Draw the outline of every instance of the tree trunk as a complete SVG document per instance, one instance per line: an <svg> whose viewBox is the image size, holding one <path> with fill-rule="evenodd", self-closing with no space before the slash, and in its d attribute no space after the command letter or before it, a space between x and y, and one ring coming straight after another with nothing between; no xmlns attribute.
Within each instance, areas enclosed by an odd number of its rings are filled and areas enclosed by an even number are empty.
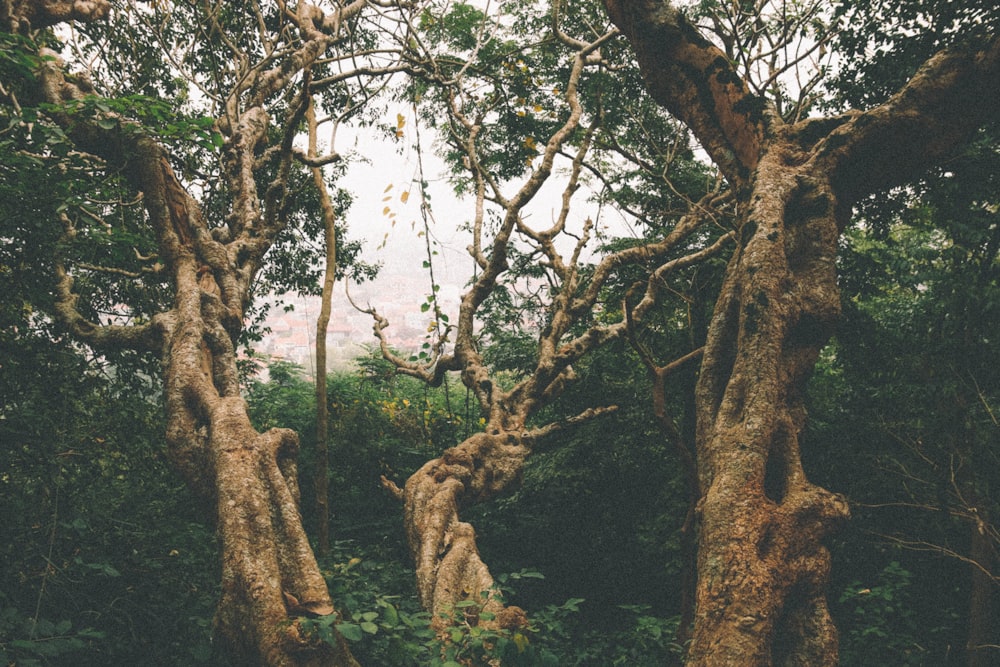
<svg viewBox="0 0 1000 667"><path fill-rule="evenodd" d="M325 51L343 37L340 28L368 4L361 0L325 13L315 6L300 2L295 12L283 11L275 36L259 35L268 46L262 61L253 60L258 46L248 43L244 52L227 40L239 64L232 88L218 91L216 127L222 137L221 170L230 209L212 225L172 170L166 150L142 124L105 107L92 114L69 114L63 103L82 100L94 92L86 77L67 76L56 53L40 49L37 76L25 82L26 101L49 103L43 115L62 127L77 151L101 158L111 174L121 175L140 198L151 233L156 236L158 266L173 285L172 306L144 323L111 326L87 321L76 307L71 261L56 257L55 315L74 336L97 349L116 348L158 353L163 364L168 454L195 494L213 510L221 547L222 593L215 625L237 665L356 666L345 641L335 631L332 643L304 635L299 617L335 614L327 589L301 523L296 464L298 437L288 430L254 431L241 396L235 350L254 284L268 250L285 226L287 187L305 95L291 95ZM92 21L106 18L112 6L107 0L6 3L2 29L21 33L71 20ZM270 125L268 100L289 99L282 128ZM226 28L218 22L218 8L206 7L202 30L218 35ZM70 214L60 215L67 242L76 232ZM259 151L277 134L281 141L263 162ZM263 194L259 191L265 165L276 169ZM288 37L287 45L271 48Z"/></svg>
<svg viewBox="0 0 1000 667"><path fill-rule="evenodd" d="M274 430L260 435L253 431L240 398L225 400L218 410L218 435L212 438L219 496L218 529L222 547L222 595L216 620L219 633L228 640L235 664L285 665L304 666L357 665L340 636L335 646L304 637L295 621L296 616L333 614L334 610L299 518L294 458L299 441L292 431Z"/></svg>
<svg viewBox="0 0 1000 667"><path fill-rule="evenodd" d="M322 170L313 166L311 170L315 186L319 192L324 225L325 261L320 313L317 319L316 334L316 370L315 385L316 407L315 484L315 506L317 518L317 551L322 556L329 552L329 458L328 439L329 419L326 383L327 365L327 328L330 320L332 293L336 277L337 265L336 242L336 217L333 205L323 179ZM306 113L309 126L309 155L313 158L316 154L316 116L311 102Z"/></svg>
<svg viewBox="0 0 1000 667"><path fill-rule="evenodd" d="M941 403L940 414L952 416L943 438L949 443L949 450L957 461L953 470L957 494L963 506L960 511L970 517L968 561L969 582L968 613L965 654L967 667L986 667L995 664L998 651L996 637L996 619L994 613L994 595L997 583L992 575L997 561L991 522L990 504L980 491L987 486L981 479L980 465L983 458L977 450L983 443L974 425L974 416L968 406L976 404L977 396L965 396L960 388L957 396ZM974 349L967 345L966 359L974 359ZM968 341L971 336L967 328L964 338ZM972 378L975 373L968 369L967 375Z"/></svg>
<svg viewBox="0 0 1000 667"><path fill-rule="evenodd" d="M763 98L754 95L727 55L703 37L678 8L663 0L603 0L610 17L631 43L651 95L689 128L732 187L740 207L740 247L731 259L710 326L696 396L698 417L696 448L700 492L698 574L695 621L689 656L690 665L834 665L837 661L837 634L827 610L825 590L830 564L823 539L849 515L846 501L810 483L802 470L798 439L805 420L804 385L840 311L835 266L838 236L855 200L875 190L905 183L948 155L997 112L996 97L980 93L1000 87L1000 39L983 40L982 50L948 49L931 57L897 93L875 108L787 125Z"/></svg>
<svg viewBox="0 0 1000 667"><path fill-rule="evenodd" d="M834 263L839 230L835 199L829 184L813 176L815 168L793 142L775 137L759 165L742 218L742 244L730 262L711 325L697 391L698 411L697 457L701 490L696 623L689 658L689 665L834 665L837 661L837 635L824 600L830 561L822 539L849 515L846 501L808 482L800 463L798 438L804 422L803 393L810 372L840 310Z"/></svg>
<svg viewBox="0 0 1000 667"><path fill-rule="evenodd" d="M164 364L169 454L194 491L207 500L214 500L222 566L221 597L216 617L216 629L228 646L235 664L278 666L357 665L339 634L334 645L304 636L295 619L305 615L327 615L336 613L301 522L296 462L298 438L294 432L281 428L259 433L253 429L239 387L233 331L239 328L224 304L219 284L228 284L234 277L220 274L218 282L211 268L198 262L186 237L203 222L195 202L185 194L166 161L147 143L152 156L137 161L148 206L164 211L169 222L162 231L175 276L175 304L165 336Z"/></svg>
<svg viewBox="0 0 1000 667"><path fill-rule="evenodd" d="M333 645L303 635L297 617L335 614L323 577L312 553L301 522L295 457L298 451L298 437L287 429L273 429L262 434L253 429L240 391L235 341L242 326L246 291L240 288L241 275L223 245L212 239L199 206L178 181L161 146L147 137L113 135L81 123L72 128L76 144L114 163L124 162L143 200L174 288L174 305L147 324L130 327L104 327L85 321L76 309L71 277L63 265L58 270L56 313L70 332L97 347L121 345L160 352L163 363L168 455L202 503L213 508L221 548L222 592L216 616L217 632L230 649L234 664L280 666L357 666L344 641L338 634ZM47 99L57 101L80 92L65 82L55 59L41 73ZM250 126L261 117L246 114L243 120Z"/></svg>
<svg viewBox="0 0 1000 667"><path fill-rule="evenodd" d="M435 627L450 625L456 612L465 614L465 620L474 626L480 623L479 613L484 611L493 616L482 620L483 626L513 629L528 624L524 612L516 607L505 607L496 593L494 580L477 549L474 528L459 518L459 509L495 497L509 490L520 482L525 460L530 451L517 436L509 433L477 433L457 446L446 450L440 458L429 461L410 477L402 493L408 542L416 565L418 591L423 607L432 613ZM456 608L457 603L473 600L476 606Z"/></svg>

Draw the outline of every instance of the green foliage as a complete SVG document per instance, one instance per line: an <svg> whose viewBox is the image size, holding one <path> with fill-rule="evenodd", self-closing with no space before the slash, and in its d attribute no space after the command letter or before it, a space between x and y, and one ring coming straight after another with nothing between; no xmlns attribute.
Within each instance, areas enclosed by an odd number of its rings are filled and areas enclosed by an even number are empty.
<svg viewBox="0 0 1000 667"><path fill-rule="evenodd" d="M0 347L0 504L6 538L0 546L0 580L5 581L0 602L0 649L5 655L4 663L94 665L147 663L151 654L163 665L225 664L213 652L209 637L216 595L216 559L212 535L198 520L192 500L161 456L163 423L147 384L117 374L118 369L101 365L66 346L22 326L17 337L10 334Z"/></svg>
<svg viewBox="0 0 1000 667"><path fill-rule="evenodd" d="M528 562L547 574L545 582L532 582L521 591L524 608L532 609L580 594L579 582L587 581L586 596L595 607L647 603L666 616L676 612L681 558L678 532L686 513L687 498L682 470L673 447L650 415L650 383L645 369L620 342L599 351L576 367L579 378L568 390L558 408L539 416L540 420L560 419L588 405L618 405L617 412L553 436L528 458L522 487L509 497L499 500L496 507L470 508L469 518L477 527L477 537L489 563L503 570L512 570ZM676 405L676 413L683 414L683 405Z"/></svg>
<svg viewBox="0 0 1000 667"><path fill-rule="evenodd" d="M844 316L835 341L824 353L810 387L811 404L803 455L817 482L848 495L854 504L852 526L835 541L834 589L848 591L833 610L845 638L845 664L869 664L871 652L886 644L906 652L908 664L945 664L967 640L970 610L972 533L985 529L990 536L999 510L996 499L999 432L995 418L1000 392L1000 348L994 332L1000 313L1000 221L996 206L998 158L990 132L986 132L934 179L896 197L877 199L863 209L863 223L844 238L840 268ZM990 601L976 612L993 619ZM859 581L876 593L861 594ZM894 595L891 613L885 595Z"/></svg>
<svg viewBox="0 0 1000 667"><path fill-rule="evenodd" d="M986 37L995 36L1000 25L1000 10L993 0L873 0L842 0L834 6L834 14L842 29L835 31L835 47L841 55L841 68L832 85L851 106L866 107L882 102L911 77L919 65L942 48L981 45Z"/></svg>
<svg viewBox="0 0 1000 667"><path fill-rule="evenodd" d="M105 639L105 633L89 628L74 628L73 621L66 619L56 622L43 618L22 613L17 608L5 605L5 595L0 591L0 661L4 664L14 664L26 667L37 667L57 661L70 660L93 647L96 641Z"/></svg>
<svg viewBox="0 0 1000 667"><path fill-rule="evenodd" d="M210 643L217 570L212 537L161 456L163 420L154 403L155 366L130 354L86 355L63 338L48 319L54 261L65 258L75 275L82 313L95 321L144 321L171 303L173 289L152 258L158 249L127 176L81 153L52 119L57 113L155 137L169 147L176 172L199 193L212 228L225 225L231 201L218 165L220 138L212 123L237 74L226 40L253 58L265 56L254 35L278 24L280 7L265 5L257 15L234 3L156 3L149 8L120 2L108 22L80 26L69 51L92 66L97 94L60 105L33 105L28 94L40 43L0 32L0 348L0 494L6 539L0 546L0 661L21 664L177 664L225 664ZM425 461L478 428L478 416L455 388L428 389L393 373L375 356L359 360L360 371L330 377L331 469L314 469L312 385L289 365L271 364L268 381L251 382L247 396L257 427L290 426L302 434L304 498L317 472L332 475L333 534L346 537L322 564L340 615L302 621L321 640L332 641L335 626L365 665L661 665L679 658L676 636L682 525L688 500L676 453L650 415L647 370L621 344L574 366L581 379L540 420L558 419L595 405L618 404L617 414L553 437L532 455L520 492L471 511L487 561L512 571L531 561L550 576L523 571L497 577L506 598L531 610L531 627L509 633L485 630L472 619L489 620L479 600L459 604L442 641L416 603L398 505L379 488L382 474L400 483ZM923 184L861 204L865 224L848 232L841 264L845 321L813 380L812 423L806 436L807 468L814 479L851 497L859 525L834 538L836 614L843 631L845 664L944 664L948 646L961 646L969 591L964 563L890 547L868 533L967 551L972 514L987 522L999 515L996 410L1000 392L997 183L997 141L987 129L973 147ZM438 135L460 191L471 189L459 148L467 129L441 119L448 91L439 83L462 72L459 111L488 121L479 137L482 162L500 184L529 175L548 136L567 117L568 46L550 36L551 7L523 0L505 3L498 22L470 3L433 2L418 18L412 38L437 57L434 77L407 83L404 96ZM646 96L624 39L601 47L608 66L587 71L579 91L586 124L594 128L590 166L598 176L594 204L626 211L640 223L638 237L658 238L710 183L711 171L694 159L685 131ZM833 11L854 29L838 31L842 71L832 106L875 104L887 98L927 55L947 44L962 47L999 26L996 2L840 2ZM514 377L532 365L537 330L546 326L544 304L555 294L537 254L515 246L508 255L512 281L499 286L485 305L483 354L493 368ZM319 197L306 168L294 167L282 216L286 221L257 280L258 293L318 290ZM666 290L682 297L658 310L636 341L668 360L701 345L723 259L700 271L668 276ZM559 25L567 34L588 39L608 25L599 2L579 4ZM622 267L608 286L597 320L618 321L622 297L648 267ZM680 373L669 407L683 434L694 431L688 395L697 376ZM340 275L372 273L339 227ZM329 109L343 109L358 94L346 84L320 93ZM255 166L261 193L277 174L266 148ZM354 29L344 48L377 45L377 31ZM399 140L399 128L369 108L359 123L378 124ZM272 118L283 118L291 98L276 96L266 102ZM691 238L683 252L716 239L724 224ZM334 190L338 219L349 212L351 193ZM605 250L635 245L640 239L601 239ZM275 54L289 46L287 30L274 39ZM568 140L566 153L582 146L582 132ZM75 225L76 237L65 236L61 218ZM207 29L206 10L223 29ZM343 163L329 169L335 183Z"/></svg>
<svg viewBox="0 0 1000 667"><path fill-rule="evenodd" d="M530 610L531 627L518 632L490 632L469 621L486 613L474 600L453 611L455 624L443 643L429 630L430 619L416 604L409 556L396 504L377 485L380 473L402 481L421 464L464 435L466 420L448 409L448 396L396 375L380 357L361 357L358 374L333 374L329 378L331 426L331 507L336 509L330 533L341 538L323 566L339 616L305 622L321 638L332 640L333 625L352 643L352 650L362 663L387 665L484 664L498 656L511 665L657 665L676 657L680 649L674 643L677 620L659 610L670 608L669 589L678 569L675 521L682 519L683 491L670 453L653 423L642 423L649 395L638 365L633 376L621 373L620 348L579 369L583 377L571 399L573 404L596 400L588 392L598 392L632 406L616 425L600 424L568 435L552 453L541 452L532 458L525 489L507 501L471 513L491 562L514 571L498 575L499 595ZM303 434L303 489L309 489L312 387L290 364L272 363L268 382L255 384L247 396L258 427L294 426ZM552 580L532 570L515 570L524 561L543 562ZM611 445L606 433L632 433L634 438ZM590 604L573 594L586 589Z"/></svg>
<svg viewBox="0 0 1000 667"><path fill-rule="evenodd" d="M926 638L921 635L912 602L912 574L893 560L880 572L874 585L866 585L854 580L840 596L839 603L847 607L851 616L849 624L841 630L841 663L847 665L882 664L905 665L926 665L928 658L925 646Z"/></svg>
<svg viewBox="0 0 1000 667"><path fill-rule="evenodd" d="M338 611L338 615L302 620L303 627L323 641L334 642L333 627L352 644L351 651L362 664L383 665L390 667L429 664L434 633L430 628L429 615L421 611L412 593L413 572L401 565L400 553L386 552L386 545L364 545L351 541L334 541L330 554L321 564Z"/></svg>
<svg viewBox="0 0 1000 667"><path fill-rule="evenodd" d="M37 108L45 114L66 114L77 120L92 120L101 129L108 130L119 128L125 132L155 137L168 146L176 148L178 144L193 144L210 151L219 149L222 144L222 136L213 129L214 120L209 117L190 115L179 110L168 101L139 94L133 94L117 97L103 97L90 94L81 99L71 99L59 105L42 104ZM25 122L34 122L38 119L26 116Z"/></svg>
<svg viewBox="0 0 1000 667"><path fill-rule="evenodd" d="M459 440L470 426L465 418L454 409L448 387L430 388L411 378L395 375L390 364L373 355L358 358L359 371L330 374L327 381L328 397L331 507L334 511L332 534L350 536L375 530L398 535L402 529L396 502L381 489L380 479L382 475L401 483L425 461ZM278 426L292 428L299 433L302 446L300 465L303 497L311 497L314 477L315 408L314 387L297 366L279 361L267 365L268 381L254 380L246 395L255 427L262 429ZM303 507L306 526L312 526L311 506Z"/></svg>
<svg viewBox="0 0 1000 667"><path fill-rule="evenodd" d="M550 604L532 612L529 627L512 630L491 630L480 623L492 619L479 600L465 600L443 616L449 623L442 632L433 631L429 614L419 609L412 593L413 572L385 551L386 546L366 546L356 541L337 541L332 546L331 555L322 565L339 614L300 621L304 629L323 641L334 642L333 627L350 642L353 654L364 664L406 667L413 666L444 667L448 666L483 667L497 663L512 667L586 666L593 665L652 667L678 658L681 649L673 641L678 619L654 616L646 605L621 605L610 610L606 622L597 624L581 613L586 601L573 597L560 604ZM493 595L507 597L517 595L513 585L544 578L533 570L497 575L501 586Z"/></svg>

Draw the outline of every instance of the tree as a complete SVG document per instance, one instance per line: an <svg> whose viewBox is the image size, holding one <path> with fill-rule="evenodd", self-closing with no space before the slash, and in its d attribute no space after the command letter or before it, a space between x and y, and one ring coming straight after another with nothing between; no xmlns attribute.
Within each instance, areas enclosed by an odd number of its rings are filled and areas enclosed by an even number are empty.
<svg viewBox="0 0 1000 667"><path fill-rule="evenodd" d="M216 619L218 632L240 664L355 664L343 639L325 643L303 635L296 619L335 612L300 519L296 469L297 435L287 429L253 430L241 395L236 350L260 278L296 281L295 271L276 263L296 221L304 216L298 195L307 167L319 167L333 158L306 154L293 144L314 97L336 105L348 82L393 72L392 50L370 49L371 60L342 67L368 37L359 23L368 3L361 1L324 11L315 5L166 3L154 6L130 2L5 2L4 11L5 74L2 105L13 132L13 155L60 171L80 183L73 192L31 193L44 214L62 226L50 265L54 296L49 313L79 341L106 355L128 350L160 358L164 388L168 455L214 521L221 545L222 594ZM68 21L79 22L72 47L91 72L71 72L51 47L59 47L51 28Z"/></svg>
<svg viewBox="0 0 1000 667"><path fill-rule="evenodd" d="M907 51L915 66L874 100L862 96L853 109L812 117L825 70L805 67L833 44L822 3L701 3L691 19L668 2L605 0L605 9L512 3L498 17L466 4L418 5L358 1L345 5L235 3L35 2L7 0L3 14L1 167L33 215L18 215L11 226L53 287L38 303L71 337L126 368L163 378L168 455L217 524L223 571L217 629L240 664L355 664L341 636L307 636L300 617L332 619L333 605L301 524L293 431L253 429L240 393L237 353L254 296L270 288L316 285L319 254L294 239L295 227L320 234L322 186L315 172L339 156L295 147L313 108L319 124L333 126L345 115L378 122L368 103L387 75L407 71L406 102L438 129L458 187L472 196L470 255L476 268L452 327L431 288L432 337L412 360L390 348L386 321L371 309L383 353L402 372L435 384L455 371L479 405L485 428L421 467L401 489L385 481L403 502L422 604L441 621L519 629L526 617L501 602L463 509L516 487L531 450L553 431L609 411L613 405L588 405L557 421L544 412L568 388L583 358L601 344L629 337L655 378L655 407L668 436L683 446L691 434L675 427L662 410L673 351L641 344L643 329L672 322L660 304L677 274L735 245L710 322L679 351L684 362L702 358L694 398L698 549L690 664L834 664L837 637L824 600L830 560L822 541L849 515L845 500L808 481L799 452L806 382L838 316L837 246L854 204L873 191L909 182L952 153L997 112L996 90L1000 71L996 16L976 3L925 31L921 3L902 2L901 34L872 33L886 44L911 33L929 37ZM610 202L646 232L592 259L589 251ZM515 334L520 358L506 366L488 361L489 335ZM626 36L660 111L626 85L638 78L619 34ZM528 209L547 185L559 189L549 225ZM688 142L690 133L718 168L719 179L696 165ZM593 216L578 215L586 177L594 184ZM5 259L36 295L38 277ZM475 323L492 309L496 326L484 336ZM73 66L58 59L61 34ZM869 19L891 10L879 2Z"/></svg>
<svg viewBox="0 0 1000 667"><path fill-rule="evenodd" d="M325 260L320 312L317 317L315 350L316 364L315 389L316 409L316 422L315 501L317 513L317 550L321 556L329 551L329 529L328 438L329 424L326 381L327 371L327 329L330 322L332 294L337 272L337 254L336 215L332 201L327 191L322 172L319 167L311 167L313 179L320 196L324 229ZM309 134L309 157L315 158L317 153L317 121L314 107L310 106L306 112Z"/></svg>
<svg viewBox="0 0 1000 667"><path fill-rule="evenodd" d="M698 417L696 451L700 492L696 609L689 665L836 664L837 635L827 609L825 590L830 565L823 539L849 516L846 500L809 482L801 463L798 438L804 423L803 388L841 310L835 270L839 236L850 221L851 206L869 193L916 179L928 167L952 154L980 125L996 116L996 96L980 99L979 90L995 91L1000 81L1000 41L994 36L934 53L895 93L874 107L812 118L762 96L781 82L778 62L761 85L745 54L781 52L784 33L772 34L763 2L725 12L719 3L714 25L720 46L706 39L681 10L667 2L606 0L607 11L633 46L651 95L688 126L726 179L738 203L739 246L730 262L708 333L696 394Z"/></svg>
<svg viewBox="0 0 1000 667"><path fill-rule="evenodd" d="M402 372L434 385L454 370L478 402L484 428L421 467L401 489L388 479L385 486L401 499L422 602L441 627L463 617L466 623L516 630L528 623L522 609L504 606L490 571L480 555L472 525L461 520L460 511L469 504L493 499L518 487L530 451L549 434L616 409L608 405L589 406L562 420L537 423L543 409L555 401L576 376L574 365L595 348L624 335L630 322L639 322L654 307L666 276L721 252L731 240L731 234L712 225L709 203L723 207L727 198L716 181L694 167L683 134L655 106L623 99L609 70L626 69L606 18L592 5L576 16L564 15L558 2L540 9L532 3L499 10L495 17L464 3L423 15L406 56L421 65L410 95L428 122L439 126L458 188L473 200L469 251L477 270L463 296L454 325L438 305L433 284L425 309L434 313L433 337L413 359L400 356L390 345L387 320L370 307L383 354ZM651 227L650 240L628 244L592 262L586 258L597 229L596 216L575 220L576 193L589 172L610 191L615 185L652 183L645 206L629 214ZM489 363L483 351L492 336L505 333L523 340L524 362L512 369ZM531 222L530 207L546 184L559 188L559 203L550 226ZM606 290L631 265L640 266L629 320L622 315L622 294ZM642 129L633 134L619 134L614 121L632 117ZM477 330L477 319L490 312L503 326ZM663 176L673 164L688 179ZM650 142L646 133L655 127L662 132ZM702 207L691 206L690 197L702 198ZM619 168L603 167L610 155ZM601 200L589 204L599 213Z"/></svg>

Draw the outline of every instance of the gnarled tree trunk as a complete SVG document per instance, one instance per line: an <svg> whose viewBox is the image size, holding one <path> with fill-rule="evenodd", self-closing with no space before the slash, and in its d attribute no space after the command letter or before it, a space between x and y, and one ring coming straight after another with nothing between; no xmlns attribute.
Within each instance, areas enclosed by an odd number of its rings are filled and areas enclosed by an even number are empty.
<svg viewBox="0 0 1000 667"><path fill-rule="evenodd" d="M874 190L904 182L949 153L996 110L1000 76L1000 41L994 38L979 51L945 51L930 59L900 92L873 110L787 124L762 98L754 97L727 55L701 36L678 9L661 0L604 0L610 16L633 45L651 95L688 125L730 184L740 204L740 244L728 267L709 331L696 395L698 418L696 452L700 493L696 610L688 664L703 666L836 665L837 637L824 597L831 562L822 540L849 514L845 500L810 483L802 468L798 441L805 419L803 387L840 311L835 268L838 237L856 200Z"/></svg>
<svg viewBox="0 0 1000 667"><path fill-rule="evenodd" d="M831 562L821 540L848 515L847 502L808 482L801 465L798 440L805 418L803 404L805 383L840 310L834 263L839 229L830 185L809 176L814 169L798 146L776 138L760 161L752 187L753 196L742 217L743 242L730 263L713 318L697 391L698 413L697 451L700 489L697 609L689 664L794 665L836 665L837 634L826 608L825 588Z"/></svg>
<svg viewBox="0 0 1000 667"><path fill-rule="evenodd" d="M494 591L495 581L479 554L472 525L461 520L459 512L464 507L496 497L516 487L522 476L524 462L530 451L518 434L497 432L475 434L456 446L445 451L440 458L429 461L409 478L403 490L405 524L410 549L416 565L417 586L422 605L432 613L437 626L449 624L455 613L487 611L496 618L481 621L484 626L513 629L526 624L527 619L518 607L505 607ZM467 600L477 603L463 609L454 605Z"/></svg>
<svg viewBox="0 0 1000 667"><path fill-rule="evenodd" d="M250 298L250 288L265 254L284 223L270 201L261 204L255 180L255 151L266 141L269 119L260 101L275 93L300 68L307 67L334 38L318 32L284 63L260 78L254 105L236 112L242 91L235 91L226 115L219 124L225 137L223 151L233 202L226 226L211 230L196 200L188 193L172 169L165 149L137 124L108 111L95 118L73 118L59 110L64 101L84 99L85 91L76 79L66 76L55 54L43 52L35 96L50 105L49 118L62 126L76 147L124 175L133 191L141 194L150 230L156 237L162 269L172 284L173 304L144 325L102 325L85 320L76 307L72 260L57 257L55 312L75 337L99 349L126 348L155 353L162 358L169 456L200 500L212 510L221 547L222 585L216 620L217 635L227 644L234 664L280 666L357 666L344 640L335 633L331 643L304 634L299 618L336 613L300 520L296 463L298 437L284 428L258 433L252 426L239 387L235 345ZM107 14L107 2L15 3L11 24L49 25L67 19L96 20ZM269 194L279 193L291 159L291 141L302 104L291 112L277 178ZM64 212L62 220L67 240L77 233L72 219Z"/></svg>

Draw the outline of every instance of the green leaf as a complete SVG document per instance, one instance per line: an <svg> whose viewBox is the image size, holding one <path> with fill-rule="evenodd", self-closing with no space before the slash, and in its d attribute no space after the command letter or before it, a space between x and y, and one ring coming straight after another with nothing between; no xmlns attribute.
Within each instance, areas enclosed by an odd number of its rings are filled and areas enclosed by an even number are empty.
<svg viewBox="0 0 1000 667"><path fill-rule="evenodd" d="M344 638L350 641L360 641L363 636L361 626L351 623L342 623L337 626L338 630Z"/></svg>
<svg viewBox="0 0 1000 667"><path fill-rule="evenodd" d="M399 623L399 615L394 606L390 604L386 604L383 613L384 621L388 626L393 627L397 626Z"/></svg>
<svg viewBox="0 0 1000 667"><path fill-rule="evenodd" d="M372 635L376 634L378 630L378 626L376 624L369 621L365 621L360 624L360 628L365 632Z"/></svg>

